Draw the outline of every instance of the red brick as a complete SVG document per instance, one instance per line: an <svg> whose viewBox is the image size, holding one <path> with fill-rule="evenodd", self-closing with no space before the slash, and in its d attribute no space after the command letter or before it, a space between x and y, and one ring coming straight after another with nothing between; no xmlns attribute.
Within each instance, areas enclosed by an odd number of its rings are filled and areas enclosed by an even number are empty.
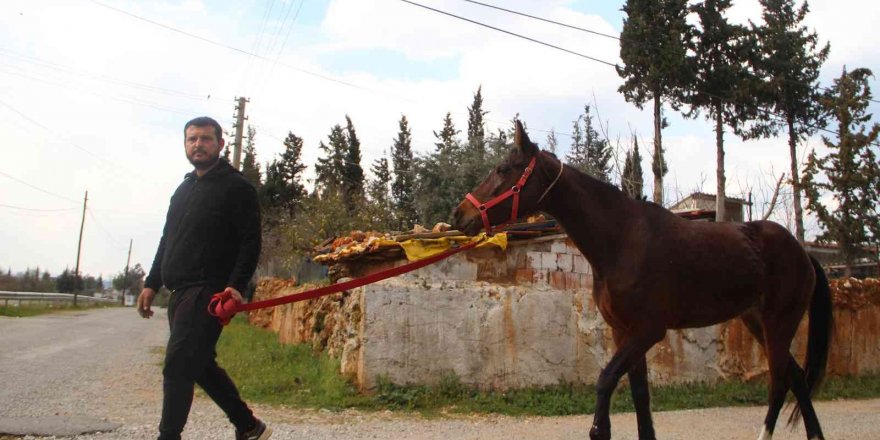
<svg viewBox="0 0 880 440"><path fill-rule="evenodd" d="M566 281L565 272L559 271L552 271L550 274L550 286L555 289L562 290L566 289Z"/></svg>
<svg viewBox="0 0 880 440"><path fill-rule="evenodd" d="M535 271L532 269L517 269L515 275L515 280L517 284L521 284L526 283L530 284L534 282Z"/></svg>

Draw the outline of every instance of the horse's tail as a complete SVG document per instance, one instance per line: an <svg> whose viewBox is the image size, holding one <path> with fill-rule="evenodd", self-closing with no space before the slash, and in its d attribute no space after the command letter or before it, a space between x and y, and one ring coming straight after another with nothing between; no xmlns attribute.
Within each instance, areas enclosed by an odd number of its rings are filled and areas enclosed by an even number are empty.
<svg viewBox="0 0 880 440"><path fill-rule="evenodd" d="M824 376L828 358L833 325L832 303L830 287L825 273L820 264L814 257L810 256L811 261L815 271L816 279L814 290L809 310L809 321L807 351L805 365L805 381L811 398L821 385ZM800 417L800 406L796 403L788 421L789 425L795 424Z"/></svg>

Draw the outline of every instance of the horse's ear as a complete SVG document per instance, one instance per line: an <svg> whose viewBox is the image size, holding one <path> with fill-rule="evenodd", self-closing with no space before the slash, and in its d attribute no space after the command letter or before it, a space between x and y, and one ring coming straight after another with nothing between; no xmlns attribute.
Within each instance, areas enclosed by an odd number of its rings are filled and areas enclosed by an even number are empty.
<svg viewBox="0 0 880 440"><path fill-rule="evenodd" d="M515 122L515 129L514 144L521 152L527 156L531 156L537 153L537 146L531 142L520 120L518 118Z"/></svg>

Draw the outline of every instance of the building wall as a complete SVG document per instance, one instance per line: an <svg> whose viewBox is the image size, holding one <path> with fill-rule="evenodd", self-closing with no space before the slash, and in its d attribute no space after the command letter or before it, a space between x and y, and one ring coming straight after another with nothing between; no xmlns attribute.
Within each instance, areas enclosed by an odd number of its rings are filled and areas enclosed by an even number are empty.
<svg viewBox="0 0 880 440"><path fill-rule="evenodd" d="M396 383L432 384L453 373L464 383L484 388L501 389L548 385L563 382L592 384L615 351L610 330L599 315L592 298L592 277L589 265L564 235L512 243L507 252L485 249L471 251L408 274L348 292L266 311L256 320L278 331L283 342L309 342L342 359L342 372L353 376L363 388L372 388L381 375ZM752 380L766 375L766 363L758 345L738 320L706 328L672 331L648 353L649 375L654 384L724 379ZM836 334L829 364L830 374L856 374L880 371L880 288L873 294L836 294L835 301ZM402 263L403 261L352 265L347 269L354 277ZM286 286L272 293L261 284L258 299L290 293L295 289ZM805 342L801 336L792 347L803 362ZM805 334L805 319L800 334Z"/></svg>

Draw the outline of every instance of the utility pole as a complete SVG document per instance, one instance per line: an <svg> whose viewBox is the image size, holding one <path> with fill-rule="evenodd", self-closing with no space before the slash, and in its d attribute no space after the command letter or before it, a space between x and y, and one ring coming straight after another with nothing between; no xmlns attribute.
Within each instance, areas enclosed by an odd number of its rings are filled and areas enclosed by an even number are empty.
<svg viewBox="0 0 880 440"><path fill-rule="evenodd" d="M128 279L128 275L130 260L131 251L132 249L133 239L130 239L130 243L127 260L125 267L123 285L122 293L121 298L121 305L124 306L125 304L125 294L127 287Z"/></svg>
<svg viewBox="0 0 880 440"><path fill-rule="evenodd" d="M245 115L245 105L249 102L249 98L241 97L240 98L236 98L237 104L235 108L236 112L234 116L236 121L233 127L235 128L235 136L233 156L233 166L235 169L239 169L240 165L243 131L243 123L247 118Z"/></svg>
<svg viewBox="0 0 880 440"><path fill-rule="evenodd" d="M86 191L85 194L84 201L80 231L78 245L76 266L75 270L74 289L73 288L74 293L73 304L75 308L77 304L77 295L79 287L80 281L79 269L80 267L80 261L82 238L83 233L85 216L87 207L88 191Z"/></svg>

